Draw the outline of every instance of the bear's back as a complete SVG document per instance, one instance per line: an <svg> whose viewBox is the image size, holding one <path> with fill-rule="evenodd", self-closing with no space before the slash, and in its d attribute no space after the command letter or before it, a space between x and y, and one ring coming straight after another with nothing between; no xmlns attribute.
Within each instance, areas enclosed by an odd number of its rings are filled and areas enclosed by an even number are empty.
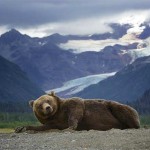
<svg viewBox="0 0 150 150"><path fill-rule="evenodd" d="M113 116L111 112L107 106L107 104L108 102L104 100L85 100L84 102L84 106L85 105L83 118L80 124L79 125L79 130L84 128L84 129L88 130L91 129L97 129L95 130L99 129L106 130L116 126L119 127L121 126L119 121ZM109 126L110 125L112 126Z"/></svg>
<svg viewBox="0 0 150 150"><path fill-rule="evenodd" d="M104 118L107 116L107 118L109 114L110 115L112 116L110 111L108 107L107 106L107 101L103 100L85 100L84 103L85 108L84 112L86 117L90 117L89 116L93 118L94 116L94 119L97 115L98 118L102 118L102 113Z"/></svg>

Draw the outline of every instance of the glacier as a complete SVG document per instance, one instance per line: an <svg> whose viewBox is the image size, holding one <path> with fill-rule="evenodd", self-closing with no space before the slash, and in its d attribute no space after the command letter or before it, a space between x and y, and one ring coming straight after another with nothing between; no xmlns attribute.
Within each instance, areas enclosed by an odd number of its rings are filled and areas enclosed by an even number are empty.
<svg viewBox="0 0 150 150"><path fill-rule="evenodd" d="M81 91L85 88L93 84L96 84L101 81L111 76L115 75L116 72L111 72L113 73L108 73L93 75L91 75L84 77L79 78L65 82L62 87L54 89L52 89L45 92L48 93L51 91L55 91L56 93L65 92L65 95L71 95L77 93Z"/></svg>
<svg viewBox="0 0 150 150"><path fill-rule="evenodd" d="M129 50L127 53L132 57L132 61L129 63L131 63L138 58L146 56L149 56L150 54L150 38L148 38L142 42L145 43L147 46L143 48L133 49Z"/></svg>

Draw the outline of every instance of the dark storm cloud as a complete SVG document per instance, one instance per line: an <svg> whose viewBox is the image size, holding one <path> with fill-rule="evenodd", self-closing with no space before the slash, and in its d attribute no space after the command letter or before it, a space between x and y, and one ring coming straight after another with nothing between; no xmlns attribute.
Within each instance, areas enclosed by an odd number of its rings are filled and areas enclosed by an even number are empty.
<svg viewBox="0 0 150 150"><path fill-rule="evenodd" d="M103 16L113 14L132 9L149 9L150 7L150 1L148 0L96 0L0 0L0 25L7 25L11 27L26 27L30 26L43 24L53 22L61 22L74 20L84 18L84 19L90 17Z"/></svg>

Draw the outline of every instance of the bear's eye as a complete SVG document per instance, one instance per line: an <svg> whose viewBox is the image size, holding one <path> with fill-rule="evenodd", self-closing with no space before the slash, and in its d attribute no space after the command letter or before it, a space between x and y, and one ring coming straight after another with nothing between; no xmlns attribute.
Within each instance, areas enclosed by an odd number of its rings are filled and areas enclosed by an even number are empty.
<svg viewBox="0 0 150 150"><path fill-rule="evenodd" d="M48 100L44 101L49 104L50 104L50 101Z"/></svg>
<svg viewBox="0 0 150 150"><path fill-rule="evenodd" d="M40 110L42 108L42 104L41 104L38 106Z"/></svg>

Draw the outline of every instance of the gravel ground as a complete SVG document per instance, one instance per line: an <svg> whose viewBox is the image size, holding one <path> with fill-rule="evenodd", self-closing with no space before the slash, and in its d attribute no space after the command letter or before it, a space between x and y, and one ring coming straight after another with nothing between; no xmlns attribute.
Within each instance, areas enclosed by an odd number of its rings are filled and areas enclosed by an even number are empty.
<svg viewBox="0 0 150 150"><path fill-rule="evenodd" d="M64 131L66 132L60 131L53 131L38 133L22 133L18 134L14 133L4 134L0 134L0 150L150 150L150 129L146 129L142 128L141 129L123 130L114 129L107 131L96 131L92 130L88 131L77 131L70 133L72 132Z"/></svg>

